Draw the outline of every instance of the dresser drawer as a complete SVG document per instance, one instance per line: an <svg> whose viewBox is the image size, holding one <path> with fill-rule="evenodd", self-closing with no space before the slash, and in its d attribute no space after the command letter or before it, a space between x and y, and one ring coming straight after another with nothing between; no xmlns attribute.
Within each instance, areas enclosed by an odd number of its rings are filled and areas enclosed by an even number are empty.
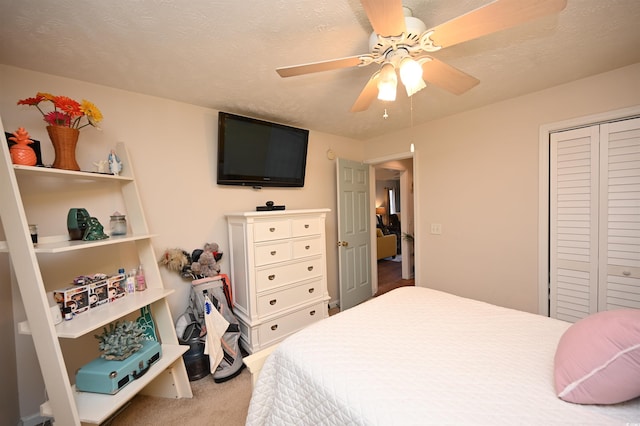
<svg viewBox="0 0 640 426"><path fill-rule="evenodd" d="M310 302L322 296L321 285L321 279L313 282L299 285L275 292L267 294L258 295L258 304L257 302L258 315L263 316L270 315L290 308L294 306Z"/></svg>
<svg viewBox="0 0 640 426"><path fill-rule="evenodd" d="M256 242L273 240L287 238L291 236L290 220L285 219L281 220L265 221L254 222L254 241Z"/></svg>
<svg viewBox="0 0 640 426"><path fill-rule="evenodd" d="M281 241L277 242L263 243L255 246L254 253L256 266L260 266L278 262L286 261L292 259L292 245L290 241Z"/></svg>
<svg viewBox="0 0 640 426"><path fill-rule="evenodd" d="M264 347L268 346L278 340L280 340L293 333L315 322L325 318L322 310L327 308L323 301L307 308L296 311L260 325L258 333L259 337L260 345Z"/></svg>
<svg viewBox="0 0 640 426"><path fill-rule="evenodd" d="M292 243L292 256L297 259L299 258L311 256L318 255L324 252L324 247L325 241L319 236L317 237L294 240Z"/></svg>
<svg viewBox="0 0 640 426"><path fill-rule="evenodd" d="M321 223L318 217L309 217L307 218L295 218L291 220L292 236L296 237L300 236L313 235L317 235L321 233Z"/></svg>
<svg viewBox="0 0 640 426"><path fill-rule="evenodd" d="M323 272L323 267L324 257L316 257L280 266L266 267L257 268L255 275L256 277L256 291L259 292L275 288L280 286L314 278L320 277Z"/></svg>

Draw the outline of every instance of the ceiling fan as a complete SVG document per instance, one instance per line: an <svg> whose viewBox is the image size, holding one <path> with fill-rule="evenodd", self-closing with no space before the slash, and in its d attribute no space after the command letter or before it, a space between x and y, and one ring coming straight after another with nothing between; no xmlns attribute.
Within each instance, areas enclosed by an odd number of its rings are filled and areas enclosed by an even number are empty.
<svg viewBox="0 0 640 426"><path fill-rule="evenodd" d="M537 18L559 12L565 8L567 0L498 0L430 29L420 20L412 16L410 9L402 7L402 0L360 0L374 31L369 38L370 53L343 58L280 68L276 70L281 77L288 77L355 66L365 66L375 63L381 66L369 80L351 108L352 113L367 110L375 98L389 101L396 100L397 71L409 97L426 86L425 80L457 95L464 93L479 83L478 79L429 55L441 49L521 24Z"/></svg>

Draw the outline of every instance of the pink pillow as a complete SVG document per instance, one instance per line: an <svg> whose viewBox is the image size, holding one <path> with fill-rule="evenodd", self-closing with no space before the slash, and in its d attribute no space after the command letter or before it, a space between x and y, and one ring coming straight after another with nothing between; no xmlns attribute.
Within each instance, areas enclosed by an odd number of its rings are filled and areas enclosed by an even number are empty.
<svg viewBox="0 0 640 426"><path fill-rule="evenodd" d="M583 404L615 404L640 396L640 309L625 309L600 312L589 316L577 322L567 329L559 341L554 360L554 369L555 389L558 396L565 401Z"/></svg>

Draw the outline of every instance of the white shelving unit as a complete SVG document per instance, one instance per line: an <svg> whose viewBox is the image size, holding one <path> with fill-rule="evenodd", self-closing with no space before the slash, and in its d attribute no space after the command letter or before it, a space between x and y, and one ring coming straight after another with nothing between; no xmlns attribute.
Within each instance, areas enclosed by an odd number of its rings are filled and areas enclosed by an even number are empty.
<svg viewBox="0 0 640 426"><path fill-rule="evenodd" d="M32 336L49 399L41 407L41 415L55 418L54 422L61 425L100 424L109 418L138 392L170 398L191 398L192 393L182 355L189 347L179 345L166 297L174 291L164 288L151 242L153 235L149 234L128 154L123 144L118 144L116 151L126 167L120 176L37 167L20 166L12 164L8 147L3 135L0 150L0 214L7 241L0 241L0 252L10 252L13 276L17 283L25 309L27 320L18 324L18 332ZM78 392L71 383L60 339L77 339L138 310L150 304L157 334L162 344L162 357L143 376L124 387L115 395ZM96 249L117 251L127 245L133 245L138 255L130 264L144 264L148 289L85 312L73 320L54 325L46 293L60 287L58 283L48 281L40 265L44 256L72 256ZM26 194L58 191L61 197L67 197L72 206L86 206L84 198L86 191L69 191L69 184L77 184L113 187L113 197L120 197L125 207L130 231L127 235L96 241L69 241L68 235L39 235L37 247L33 245L28 228L28 219L33 213L24 201ZM80 265L77 271L70 271L71 277L87 273ZM0 132L5 132L0 121ZM113 265L114 272L119 265Z"/></svg>

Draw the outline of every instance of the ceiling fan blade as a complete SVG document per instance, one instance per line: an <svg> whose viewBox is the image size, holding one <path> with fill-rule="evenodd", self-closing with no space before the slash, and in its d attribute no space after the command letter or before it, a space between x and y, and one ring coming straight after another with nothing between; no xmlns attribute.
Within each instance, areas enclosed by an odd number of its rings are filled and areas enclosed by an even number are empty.
<svg viewBox="0 0 640 426"><path fill-rule="evenodd" d="M459 95L469 90L478 84L479 80L472 76L467 74L460 70L433 57L428 57L431 59L422 63L423 75L423 79L448 91L454 94Z"/></svg>
<svg viewBox="0 0 640 426"><path fill-rule="evenodd" d="M376 72L369 80L350 110L352 112L359 112L364 111L368 109L370 105L377 96L378 92L377 83L377 79L380 72Z"/></svg>
<svg viewBox="0 0 640 426"><path fill-rule="evenodd" d="M494 2L453 19L434 28L431 38L435 45L444 48L470 40L524 23L550 14L559 12L566 7L567 0L529 0L525 1L497 0Z"/></svg>
<svg viewBox="0 0 640 426"><path fill-rule="evenodd" d="M402 4L402 0L361 0L361 3L376 34L384 36L397 36L406 31L406 28Z"/></svg>
<svg viewBox="0 0 640 426"><path fill-rule="evenodd" d="M356 56L312 63L286 67L276 69L277 73L282 77L289 77L325 71L361 65L361 56Z"/></svg>

